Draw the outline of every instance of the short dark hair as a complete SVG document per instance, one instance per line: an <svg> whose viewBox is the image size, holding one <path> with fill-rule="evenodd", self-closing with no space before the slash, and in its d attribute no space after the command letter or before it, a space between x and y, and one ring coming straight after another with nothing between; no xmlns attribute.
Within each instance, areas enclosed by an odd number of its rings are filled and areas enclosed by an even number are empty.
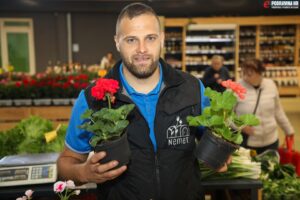
<svg viewBox="0 0 300 200"><path fill-rule="evenodd" d="M144 14L148 14L152 15L156 17L159 24L160 26L160 21L157 14L156 13L151 7L145 4L141 3L131 3L123 8L118 17L116 25L116 35L118 32L118 27L120 23L123 18L128 17L129 19L133 19L133 18Z"/></svg>
<svg viewBox="0 0 300 200"><path fill-rule="evenodd" d="M241 68L244 69L249 70L253 70L258 73L261 74L266 70L261 60L252 58L253 59L247 59L242 63Z"/></svg>

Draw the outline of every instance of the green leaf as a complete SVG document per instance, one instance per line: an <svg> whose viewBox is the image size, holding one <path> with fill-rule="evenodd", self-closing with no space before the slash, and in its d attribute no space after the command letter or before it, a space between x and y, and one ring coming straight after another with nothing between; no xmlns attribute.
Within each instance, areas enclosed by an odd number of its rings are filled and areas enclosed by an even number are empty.
<svg viewBox="0 0 300 200"><path fill-rule="evenodd" d="M241 121L242 121L242 124L251 126L255 126L259 125L260 121L259 120L255 115L251 114L243 114L245 115L241 115L237 118Z"/></svg>
<svg viewBox="0 0 300 200"><path fill-rule="evenodd" d="M94 111L90 109L87 110L82 114L80 118L83 119L90 119L92 114Z"/></svg>
<svg viewBox="0 0 300 200"><path fill-rule="evenodd" d="M206 106L203 110L203 111L202 115L205 116L211 116L211 108L209 105L207 108Z"/></svg>
<svg viewBox="0 0 300 200"><path fill-rule="evenodd" d="M199 116L188 116L187 118L187 122L188 122L190 126L196 126L196 127L200 126L204 126L209 127L209 119L205 118L205 117L201 115Z"/></svg>
<svg viewBox="0 0 300 200"><path fill-rule="evenodd" d="M118 112L122 115L122 118L120 119L126 119L128 114L134 109L135 105L133 104L126 104L124 105L123 105L117 109L115 110Z"/></svg>
<svg viewBox="0 0 300 200"><path fill-rule="evenodd" d="M224 120L223 117L214 115L214 116L211 117L209 121L210 126L216 126L224 124Z"/></svg>
<svg viewBox="0 0 300 200"><path fill-rule="evenodd" d="M242 133L233 133L232 136L232 140L231 141L236 144L238 144L238 145L242 143L243 139L242 135L240 134Z"/></svg>
<svg viewBox="0 0 300 200"><path fill-rule="evenodd" d="M95 135L93 136L92 137L90 141L91 146L94 147L98 144L97 143L101 140L101 137Z"/></svg>
<svg viewBox="0 0 300 200"><path fill-rule="evenodd" d="M121 120L123 121L118 121L115 125L113 129L114 131L115 132L122 133L124 129L128 126L129 122L128 120Z"/></svg>
<svg viewBox="0 0 300 200"><path fill-rule="evenodd" d="M232 110L236 104L237 103L237 99L235 95L231 92L230 91L226 91L222 94L222 98L220 103L221 103L222 108L224 108L226 110Z"/></svg>
<svg viewBox="0 0 300 200"><path fill-rule="evenodd" d="M107 109L107 111L102 115L103 119L105 119L112 122L115 122L121 119L122 119L122 114L116 110L114 109Z"/></svg>
<svg viewBox="0 0 300 200"><path fill-rule="evenodd" d="M226 127L225 126L222 130L222 137L229 141L232 141L232 133L230 129Z"/></svg>

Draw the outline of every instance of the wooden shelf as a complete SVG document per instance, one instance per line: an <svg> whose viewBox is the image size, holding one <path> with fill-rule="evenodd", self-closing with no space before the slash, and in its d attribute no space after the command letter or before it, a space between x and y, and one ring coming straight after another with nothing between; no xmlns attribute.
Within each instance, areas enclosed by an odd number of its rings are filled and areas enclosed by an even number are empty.
<svg viewBox="0 0 300 200"><path fill-rule="evenodd" d="M22 119L27 118L32 115L40 116L40 117L51 120L54 124L54 126L59 123L68 123L71 114L72 106L49 106L39 107L33 106L31 107L0 107L0 131L9 129L14 127L17 123L21 121Z"/></svg>
<svg viewBox="0 0 300 200"><path fill-rule="evenodd" d="M300 88L298 87L278 87L279 92L280 96L295 96L293 95L299 96L300 94Z"/></svg>

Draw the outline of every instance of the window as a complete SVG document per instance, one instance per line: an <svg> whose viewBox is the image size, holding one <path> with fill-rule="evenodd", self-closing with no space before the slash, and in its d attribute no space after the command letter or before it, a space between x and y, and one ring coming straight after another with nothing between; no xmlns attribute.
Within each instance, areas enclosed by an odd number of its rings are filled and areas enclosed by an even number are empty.
<svg viewBox="0 0 300 200"><path fill-rule="evenodd" d="M6 70L9 65L14 66L14 71L21 72L28 72L34 75L35 71L35 56L34 52L33 29L33 24L31 19L14 19L0 18L0 47L1 45L0 54L0 65Z"/></svg>

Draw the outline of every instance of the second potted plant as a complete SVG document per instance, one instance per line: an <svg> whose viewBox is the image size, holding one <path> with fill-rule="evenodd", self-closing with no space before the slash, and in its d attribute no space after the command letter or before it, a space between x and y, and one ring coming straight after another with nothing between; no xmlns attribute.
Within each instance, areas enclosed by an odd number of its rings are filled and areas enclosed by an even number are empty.
<svg viewBox="0 0 300 200"><path fill-rule="evenodd" d="M234 108L237 102L236 94L239 98L243 99L246 91L241 85L230 80L222 82L222 85L228 89L224 92L220 93L209 88L206 88L204 95L210 98L210 105L204 109L201 115L197 116L188 116L187 120L190 126L203 126L207 128L196 148L196 157L210 167L216 170L223 166L230 155L237 149L238 149L243 140L241 130L246 126L254 126L259 124L259 120L252 114L248 114L237 116L234 111Z"/></svg>
<svg viewBox="0 0 300 200"><path fill-rule="evenodd" d="M90 132L94 133L90 141L91 146L93 147L95 152L106 151L106 157L100 161L101 163L105 163L116 159L119 163L117 167L123 165L128 164L130 157L130 151L128 142L127 137L127 133L126 129L129 123L127 119L127 115L133 110L135 104L126 104L119 107L120 108L113 109L111 105L115 100L114 94L116 93L119 88L119 84L117 80L101 78L96 82L96 85L92 88L91 92L93 97L99 100L108 101L108 108L103 108L97 111L92 110L90 109L85 112L81 117L87 121L79 127Z"/></svg>

